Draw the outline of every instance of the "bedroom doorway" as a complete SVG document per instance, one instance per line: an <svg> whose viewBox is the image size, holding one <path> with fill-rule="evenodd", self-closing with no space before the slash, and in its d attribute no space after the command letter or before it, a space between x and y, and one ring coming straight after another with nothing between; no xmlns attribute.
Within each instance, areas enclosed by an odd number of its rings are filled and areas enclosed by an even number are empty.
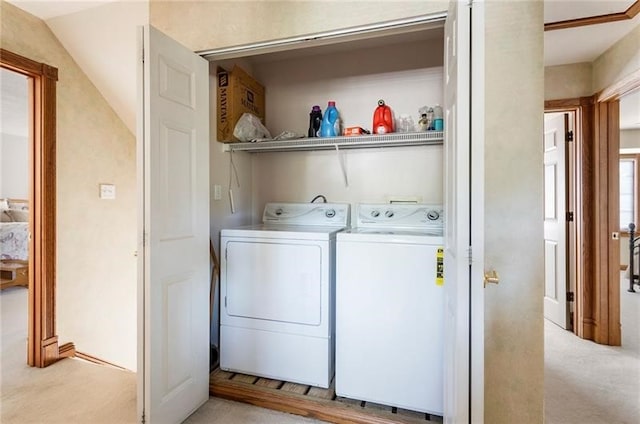
<svg viewBox="0 0 640 424"><path fill-rule="evenodd" d="M57 361L61 355L56 333L55 318L55 295L56 235L55 230L56 212L56 94L57 68L38 62L0 48L0 68L25 76L27 83L28 136L27 146L28 166L28 208L27 216L29 232L28 236L28 337L27 360L28 365L36 367L45 367Z"/></svg>
<svg viewBox="0 0 640 424"><path fill-rule="evenodd" d="M28 149L29 143L28 78L23 75L0 67L0 122L2 122L0 140L0 306L2 313L2 347L1 352L3 365L24 362L24 342L28 334L28 248L29 220L28 202L30 181Z"/></svg>

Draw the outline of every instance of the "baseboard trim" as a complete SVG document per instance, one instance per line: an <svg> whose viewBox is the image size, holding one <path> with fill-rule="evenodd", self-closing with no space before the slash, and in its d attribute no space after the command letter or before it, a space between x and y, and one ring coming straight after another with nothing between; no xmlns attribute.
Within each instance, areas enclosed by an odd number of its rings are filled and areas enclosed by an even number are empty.
<svg viewBox="0 0 640 424"><path fill-rule="evenodd" d="M130 371L129 370L125 368L112 363L82 352L76 351L74 356L77 358L82 359L89 362L101 365L108 366L118 369L126 371Z"/></svg>
<svg viewBox="0 0 640 424"><path fill-rule="evenodd" d="M59 346L59 356L58 354L59 359L61 359L67 357L71 357L75 356L76 352L75 350L75 346L73 342L69 342Z"/></svg>

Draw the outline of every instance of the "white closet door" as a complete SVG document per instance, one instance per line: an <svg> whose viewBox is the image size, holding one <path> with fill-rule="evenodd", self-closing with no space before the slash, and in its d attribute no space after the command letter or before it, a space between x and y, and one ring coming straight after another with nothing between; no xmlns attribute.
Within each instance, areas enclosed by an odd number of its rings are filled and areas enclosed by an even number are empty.
<svg viewBox="0 0 640 424"><path fill-rule="evenodd" d="M209 365L209 111L208 62L150 26L145 26L140 33L142 61L139 66L139 94L138 155L140 210L139 235L143 253L140 258L139 347L139 412L146 423L180 423L208 399Z"/></svg>
<svg viewBox="0 0 640 424"><path fill-rule="evenodd" d="M454 423L483 422L483 350L484 300L482 288L483 248L483 157L482 153L483 129L481 112L483 97L483 18L481 4L464 1L451 1L445 27L445 205L445 225L444 282L445 292L444 423ZM473 63L471 55L471 44L480 51L474 51ZM474 15L472 32L472 8Z"/></svg>

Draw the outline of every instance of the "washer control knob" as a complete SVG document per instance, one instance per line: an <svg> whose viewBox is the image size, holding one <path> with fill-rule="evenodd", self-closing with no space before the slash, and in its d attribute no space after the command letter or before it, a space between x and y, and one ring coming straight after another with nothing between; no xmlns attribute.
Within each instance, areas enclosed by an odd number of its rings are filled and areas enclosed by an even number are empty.
<svg viewBox="0 0 640 424"><path fill-rule="evenodd" d="M325 212L325 216L328 218L332 218L335 217L336 213L334 209L330 209Z"/></svg>
<svg viewBox="0 0 640 424"><path fill-rule="evenodd" d="M375 218L379 217L380 213L378 210L374 210L371 212L371 216Z"/></svg>
<svg viewBox="0 0 640 424"><path fill-rule="evenodd" d="M279 208L275 210L275 215L278 216L282 215L283 214L283 210L280 208Z"/></svg>
<svg viewBox="0 0 640 424"><path fill-rule="evenodd" d="M392 218L394 216L394 212L392 210L388 210L385 212L385 216L388 218Z"/></svg>
<svg viewBox="0 0 640 424"><path fill-rule="evenodd" d="M432 221L438 220L440 216L439 212L434 210L432 210L427 212L427 218Z"/></svg>

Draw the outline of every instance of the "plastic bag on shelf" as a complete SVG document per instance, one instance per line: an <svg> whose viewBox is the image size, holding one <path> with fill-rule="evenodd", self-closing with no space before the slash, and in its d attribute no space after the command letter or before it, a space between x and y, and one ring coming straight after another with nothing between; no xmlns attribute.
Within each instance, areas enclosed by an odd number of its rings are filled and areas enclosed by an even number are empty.
<svg viewBox="0 0 640 424"><path fill-rule="evenodd" d="M233 132L234 137L241 141L252 141L264 139L270 139L271 135L269 131L262 123L256 115L249 113L244 113L237 122Z"/></svg>

